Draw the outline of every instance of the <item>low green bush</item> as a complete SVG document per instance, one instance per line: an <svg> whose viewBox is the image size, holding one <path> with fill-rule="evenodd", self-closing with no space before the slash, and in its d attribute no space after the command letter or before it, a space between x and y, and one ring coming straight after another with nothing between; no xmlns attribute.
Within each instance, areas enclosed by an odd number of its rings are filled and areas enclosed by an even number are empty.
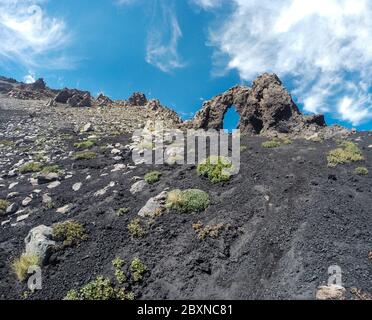
<svg viewBox="0 0 372 320"><path fill-rule="evenodd" d="M63 246L68 247L68 246L72 246L77 244L81 241L86 239L87 237L85 233L84 227L79 223L75 221L71 220L55 224L53 228L53 239L57 241L63 242Z"/></svg>
<svg viewBox="0 0 372 320"><path fill-rule="evenodd" d="M329 152L327 158L329 168L330 167L335 167L340 164L344 164L354 162L365 160L363 155L362 152L356 144L350 141L341 141L343 142L339 143L339 148L334 149Z"/></svg>
<svg viewBox="0 0 372 320"><path fill-rule="evenodd" d="M355 169L355 173L358 175L368 175L369 172L367 168L365 167L358 167Z"/></svg>
<svg viewBox="0 0 372 320"><path fill-rule="evenodd" d="M144 178L147 183L149 184L153 184L159 181L162 174L158 171L152 171L148 173L147 173Z"/></svg>
<svg viewBox="0 0 372 320"><path fill-rule="evenodd" d="M212 183L217 183L230 180L231 176L231 172L233 167L231 161L225 157L211 156L205 160L200 163L197 168L197 172L199 176L203 176L208 178Z"/></svg>
<svg viewBox="0 0 372 320"><path fill-rule="evenodd" d="M210 203L210 199L208 194L201 190L197 189L193 189L181 190L177 189L169 192L167 196L166 204L167 208L175 210L182 213L186 213L199 212L204 211L208 207Z"/></svg>
<svg viewBox="0 0 372 320"><path fill-rule="evenodd" d="M7 209L10 204L7 200L0 199L0 216L5 214Z"/></svg>
<svg viewBox="0 0 372 320"><path fill-rule="evenodd" d="M72 158L75 160L88 160L93 159L97 157L97 154L95 152L89 151L81 151L83 152L79 152L75 153L74 157Z"/></svg>
<svg viewBox="0 0 372 320"><path fill-rule="evenodd" d="M36 162L30 162L23 165L19 168L19 172L23 174L30 173L40 172L42 169L42 165L40 163Z"/></svg>

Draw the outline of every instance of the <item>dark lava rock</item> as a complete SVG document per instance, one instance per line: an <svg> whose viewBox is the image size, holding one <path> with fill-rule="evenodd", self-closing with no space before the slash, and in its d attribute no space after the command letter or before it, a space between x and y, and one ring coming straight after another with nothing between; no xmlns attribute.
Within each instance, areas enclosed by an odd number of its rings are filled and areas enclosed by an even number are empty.
<svg viewBox="0 0 372 320"><path fill-rule="evenodd" d="M135 92L130 96L128 100L130 104L130 105L137 106L144 106L147 104L147 100L146 95L140 92Z"/></svg>

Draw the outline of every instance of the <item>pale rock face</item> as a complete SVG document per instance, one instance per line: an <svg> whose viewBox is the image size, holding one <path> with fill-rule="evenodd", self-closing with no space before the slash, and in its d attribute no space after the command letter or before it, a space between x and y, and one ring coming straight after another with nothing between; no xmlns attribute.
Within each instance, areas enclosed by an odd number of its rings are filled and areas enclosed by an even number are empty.
<svg viewBox="0 0 372 320"><path fill-rule="evenodd" d="M40 226L33 228L29 233L25 239L25 243L26 247L25 252L26 254L35 255L39 256L42 262L42 264L46 264L48 259L54 248L56 244L52 239L53 232L53 228L44 225L40 225Z"/></svg>
<svg viewBox="0 0 372 320"><path fill-rule="evenodd" d="M341 300L345 299L345 297L346 291L344 287L336 285L332 285L328 286L323 286L319 287L316 293L316 299L319 300Z"/></svg>
<svg viewBox="0 0 372 320"><path fill-rule="evenodd" d="M165 203L167 196L167 191L163 191L163 192L156 196L149 199L146 204L137 214L141 217L147 217L154 218L159 210L161 210L165 208Z"/></svg>
<svg viewBox="0 0 372 320"><path fill-rule="evenodd" d="M147 185L147 184L144 180L140 180L140 181L135 182L132 186L130 190L131 194L133 194L133 195L142 191L143 191L143 190Z"/></svg>

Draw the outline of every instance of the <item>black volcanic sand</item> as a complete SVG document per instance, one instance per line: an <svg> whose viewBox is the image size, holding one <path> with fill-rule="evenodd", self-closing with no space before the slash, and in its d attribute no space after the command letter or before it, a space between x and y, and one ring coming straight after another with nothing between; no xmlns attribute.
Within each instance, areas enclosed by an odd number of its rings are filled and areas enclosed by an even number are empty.
<svg viewBox="0 0 372 320"><path fill-rule="evenodd" d="M136 299L314 299L317 286L326 284L328 277L327 270L332 264L342 267L344 285L348 290L348 298L352 298L349 289L355 287L365 292L372 292L372 261L368 259L368 253L372 248L372 175L358 176L353 173L358 165L366 166L371 173L372 145L372 134L363 133L352 136L352 140L361 137L358 143L366 158L366 162L327 168L326 153L337 146L335 140L321 143L298 140L275 149L263 149L260 144L266 139L258 137L242 137L242 144L248 147L241 155L241 171L227 183L213 184L203 178L198 177L194 166L155 166L141 165L132 170L111 172L115 161L109 151L102 151L99 147L111 143L128 143L129 137L121 136L102 139L94 149L100 154L97 159L86 161L63 160L58 164L67 171L76 171L71 179L62 180L62 184L49 192L57 208L71 203L75 206L69 214L59 214L42 206L41 195L29 205L32 211L29 218L13 227L9 224L0 227L0 299L20 299L27 286L17 281L10 268L11 261L24 251L24 238L32 228L42 224L49 226L57 222L73 219L84 224L89 238L77 246L54 253L49 265L43 268L43 289L30 295L28 299L62 299L70 289L81 287L99 275L114 277L111 261L118 256L126 262L125 269L129 278L129 262L137 256L148 266L149 271L139 285L128 281L127 287L136 294ZM144 238L132 238L126 227L150 197L158 194L166 188L199 188L210 193L212 203L206 211L198 214L180 214L169 212L155 219ZM192 226L197 220L206 224L227 223L233 226L227 231L223 231L217 239L198 240ZM135 176L141 176L153 169L161 171L163 175L158 183L133 196L129 191ZM20 202L34 189L45 190L46 185L32 187L28 181L4 177L5 184L21 181L14 189L0 188L0 198L5 198L9 192L16 191L22 193L13 201ZM112 180L118 183L103 196L95 197L94 193L108 185ZM66 143L71 150L79 137L67 129L63 133L73 135L74 139ZM114 213L121 207L131 208L128 214L119 217ZM84 186L77 192L72 191L72 184L82 182ZM120 163L132 164L128 153ZM1 110L2 126L8 115ZM86 175L91 175L91 180L86 180Z"/></svg>

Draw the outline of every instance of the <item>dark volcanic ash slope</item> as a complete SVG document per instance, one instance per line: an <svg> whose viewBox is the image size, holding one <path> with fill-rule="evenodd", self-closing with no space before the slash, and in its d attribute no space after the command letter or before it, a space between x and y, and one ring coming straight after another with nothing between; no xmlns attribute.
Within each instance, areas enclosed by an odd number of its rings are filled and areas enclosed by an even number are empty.
<svg viewBox="0 0 372 320"><path fill-rule="evenodd" d="M372 262L368 256L372 248L372 218L370 210L372 206L372 183L370 175L358 176L353 171L358 166L366 166L371 173L372 136L370 132L356 134L346 138L360 146L366 161L329 168L326 159L327 153L338 145L332 139L319 142L296 139L290 144L273 149L261 148L265 138L260 136L242 136L242 145L248 147L241 153L241 171L228 182L216 184L198 176L194 166L162 166L133 165L127 146L131 137L118 123L114 130L110 126L110 115L125 114L127 110L107 109L54 109L58 116L48 109L43 110L44 102L13 99L2 95L0 101L0 157L1 165L0 198L20 206L16 213L0 217L0 299L22 299L27 284L18 282L10 267L12 261L24 251L24 240L31 229L40 225L51 226L55 223L72 219L84 224L88 238L76 246L57 251L42 270L43 289L28 295L28 299L62 299L70 289L79 288L100 275L114 279L112 261L116 256L124 259L128 290L133 291L138 299L314 299L317 286L327 284L328 269L331 265L340 265L348 299L356 298L349 290L354 287L366 293L372 292ZM142 238L132 238L127 227L150 198L167 189L198 188L209 192L212 203L206 210L197 214L180 214L168 212L153 219L141 219L148 233ZM21 174L15 169L29 160L39 161L44 165L57 164L62 169L54 188L48 188L48 184L35 184L31 173ZM231 228L222 231L217 238L198 239L192 225L200 221L205 225L229 224ZM72 156L77 152L73 144L89 137L98 142L90 149L98 154L96 159L75 161ZM154 168L162 173L161 180L153 185L144 184L142 190L134 194L129 191L133 184ZM129 263L134 257L138 257L149 267L141 283L131 281ZM85 123L95 123L91 132L78 132L75 127ZM141 120L133 117L139 113L130 107L126 116L128 124ZM53 205L42 204L46 193L50 197ZM116 214L119 208L128 208L129 212L120 216ZM29 196L32 200L24 206L22 202Z"/></svg>

